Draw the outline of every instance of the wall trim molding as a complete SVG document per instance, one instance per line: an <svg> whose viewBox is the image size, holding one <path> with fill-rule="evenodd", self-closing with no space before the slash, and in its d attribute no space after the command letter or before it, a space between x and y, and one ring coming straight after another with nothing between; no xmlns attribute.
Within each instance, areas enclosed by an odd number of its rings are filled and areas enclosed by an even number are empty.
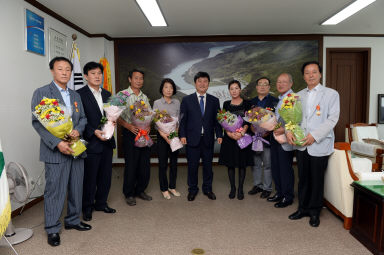
<svg viewBox="0 0 384 255"><path fill-rule="evenodd" d="M103 37L108 40L110 41L114 40L111 37L106 34L91 34L85 30L58 14L54 11L48 8L42 4L35 0L23 0L26 2L30 4L38 9L43 12L49 15L65 24L88 37Z"/></svg>
<svg viewBox="0 0 384 255"><path fill-rule="evenodd" d="M44 200L44 196L43 195L41 196L36 198L32 200L26 204L23 210L23 212L27 210L28 209L29 209L40 202ZM22 206L17 209L13 211L12 210L11 217L13 218L19 215L20 215L21 211L23 207L24 206Z"/></svg>
<svg viewBox="0 0 384 255"><path fill-rule="evenodd" d="M151 40L153 42L157 42L169 39L176 41L178 40L183 41L187 40L193 42L202 41L206 41L206 38L221 38L221 40L227 40L235 37L239 40L244 40L247 38L253 37L258 40L263 39L268 41L271 40L295 40L293 39L288 39L294 37L297 39L309 37L326 37L324 36L333 37L384 37L384 34L317 34L268 34L246 35L225 35L187 36L175 36L153 37L112 37L107 34L103 33L96 34L92 34L58 14L44 5L40 3L36 0L23 0L41 11L53 17L79 32L89 37L93 38L102 37L110 41L124 41L131 42L147 40Z"/></svg>

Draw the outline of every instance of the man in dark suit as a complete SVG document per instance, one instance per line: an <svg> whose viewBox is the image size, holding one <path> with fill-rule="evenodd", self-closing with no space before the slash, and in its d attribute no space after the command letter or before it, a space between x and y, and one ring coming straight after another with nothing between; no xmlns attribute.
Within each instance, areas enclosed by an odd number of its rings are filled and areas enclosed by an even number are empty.
<svg viewBox="0 0 384 255"><path fill-rule="evenodd" d="M292 145L286 143L280 144L272 135L271 140L271 161L272 177L275 184L276 194L266 199L267 201L276 203L273 205L277 208L285 208L293 203L294 195L294 172L292 167L294 154ZM281 123L281 127L273 131L275 135L281 135L285 133L285 122L279 114L278 110L282 106L283 100L288 94L293 93L292 89L293 81L292 76L288 73L283 73L278 76L276 84L277 91L279 92L279 100L275 112L278 123Z"/></svg>
<svg viewBox="0 0 384 255"><path fill-rule="evenodd" d="M115 141L113 136L108 140L103 137L103 133L100 129L100 122L103 116L105 116L103 109L103 103L106 103L111 93L100 87L103 79L103 67L100 63L90 62L83 67L84 76L88 83L87 85L77 91L80 95L82 100L87 120L87 124L84 131L84 139L88 142L87 149L87 157L84 161L83 201L82 203L83 219L89 222L92 218L92 210L103 211L106 213L114 213L117 211L107 205L107 200L111 184L112 164L113 149L115 148Z"/></svg>
<svg viewBox="0 0 384 255"><path fill-rule="evenodd" d="M84 162L85 152L75 159L72 155L73 151L70 147L70 142L63 141L52 134L32 115L32 125L40 137L40 161L45 162L45 174L46 184L44 194L45 229L48 235L48 243L52 246L56 246L60 245L60 239L59 232L61 228L60 218L64 205L66 196L68 193L67 215L64 219L65 225L65 229L75 229L81 231L91 230L91 226L80 221L80 216L82 204L82 191L84 168ZM81 99L78 93L68 88L67 84L71 76L73 65L69 60L63 57L56 57L50 61L49 65L54 80L48 85L36 89L33 95L31 105L31 110L34 111L36 107L44 97L58 100L60 104L64 105L72 114L73 129L69 136L76 139L81 136L87 122L84 111Z"/></svg>
<svg viewBox="0 0 384 255"><path fill-rule="evenodd" d="M212 164L215 134L219 145L222 141L222 130L216 118L217 113L220 108L219 99L206 93L208 89L210 80L209 74L205 72L198 72L194 78L196 92L183 98L180 109L181 119L179 131L180 133L181 142L186 145L186 149L188 165L188 184L189 188L188 201L193 201L198 193L198 170L200 158L202 159L203 167L203 182L202 189L204 194L211 200L215 200L216 196L212 191L212 181L213 179Z"/></svg>

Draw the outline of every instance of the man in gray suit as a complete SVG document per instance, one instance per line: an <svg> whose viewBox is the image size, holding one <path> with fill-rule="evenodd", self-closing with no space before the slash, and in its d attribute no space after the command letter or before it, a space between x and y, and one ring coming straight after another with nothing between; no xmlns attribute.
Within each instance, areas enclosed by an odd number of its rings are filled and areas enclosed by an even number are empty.
<svg viewBox="0 0 384 255"><path fill-rule="evenodd" d="M313 227L319 226L320 222L319 216L323 205L324 173L327 167L329 155L333 153L335 136L333 129L338 122L340 111L340 102L338 92L330 88L325 87L320 84L321 74L322 69L318 62L312 61L303 64L302 71L307 87L298 93L301 99L303 115L301 126L305 132L306 136L303 140L305 144L297 148L297 162L299 175L298 194L299 203L298 210L289 216L289 219L296 220L306 216L310 217L309 225ZM292 145L295 139L291 132L287 132L287 140Z"/></svg>
<svg viewBox="0 0 384 255"><path fill-rule="evenodd" d="M40 136L40 161L45 162L45 175L46 183L44 196L45 229L48 235L48 243L52 246L56 246L60 245L60 239L59 232L61 228L60 218L64 205L66 196L68 192L67 215L64 220L65 224L65 229L75 229L81 231L91 230L91 226L80 221L80 216L82 205L82 189L84 169L84 161L85 153L76 158L71 155L73 151L70 147L70 143L62 140L53 135L32 115L32 125ZM70 79L73 66L69 60L63 57L56 57L50 61L49 65L54 80L49 84L35 90L32 99L31 106L32 112L44 97L57 99L59 103L66 106L72 114L73 129L69 136L76 138L80 137L87 123L80 95L67 87L67 83Z"/></svg>

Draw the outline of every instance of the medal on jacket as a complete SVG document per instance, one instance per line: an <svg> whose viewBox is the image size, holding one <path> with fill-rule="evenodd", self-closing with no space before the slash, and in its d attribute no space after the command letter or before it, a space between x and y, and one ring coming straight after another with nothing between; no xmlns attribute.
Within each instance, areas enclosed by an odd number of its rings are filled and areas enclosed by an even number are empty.
<svg viewBox="0 0 384 255"><path fill-rule="evenodd" d="M75 100L74 105L77 113L78 112L79 112L78 108L78 104Z"/></svg>
<svg viewBox="0 0 384 255"><path fill-rule="evenodd" d="M319 116L320 116L321 112L320 111L320 105L317 105L316 108L316 115Z"/></svg>

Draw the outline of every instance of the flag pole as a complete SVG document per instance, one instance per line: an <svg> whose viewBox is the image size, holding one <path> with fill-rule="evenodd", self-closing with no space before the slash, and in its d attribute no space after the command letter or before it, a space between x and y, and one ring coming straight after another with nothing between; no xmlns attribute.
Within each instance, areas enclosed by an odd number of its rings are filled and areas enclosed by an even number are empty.
<svg viewBox="0 0 384 255"><path fill-rule="evenodd" d="M68 59L72 59L73 55L73 53L75 42L77 38L77 35L76 34L72 34L72 41L73 39L72 44L70 56L70 58Z"/></svg>

